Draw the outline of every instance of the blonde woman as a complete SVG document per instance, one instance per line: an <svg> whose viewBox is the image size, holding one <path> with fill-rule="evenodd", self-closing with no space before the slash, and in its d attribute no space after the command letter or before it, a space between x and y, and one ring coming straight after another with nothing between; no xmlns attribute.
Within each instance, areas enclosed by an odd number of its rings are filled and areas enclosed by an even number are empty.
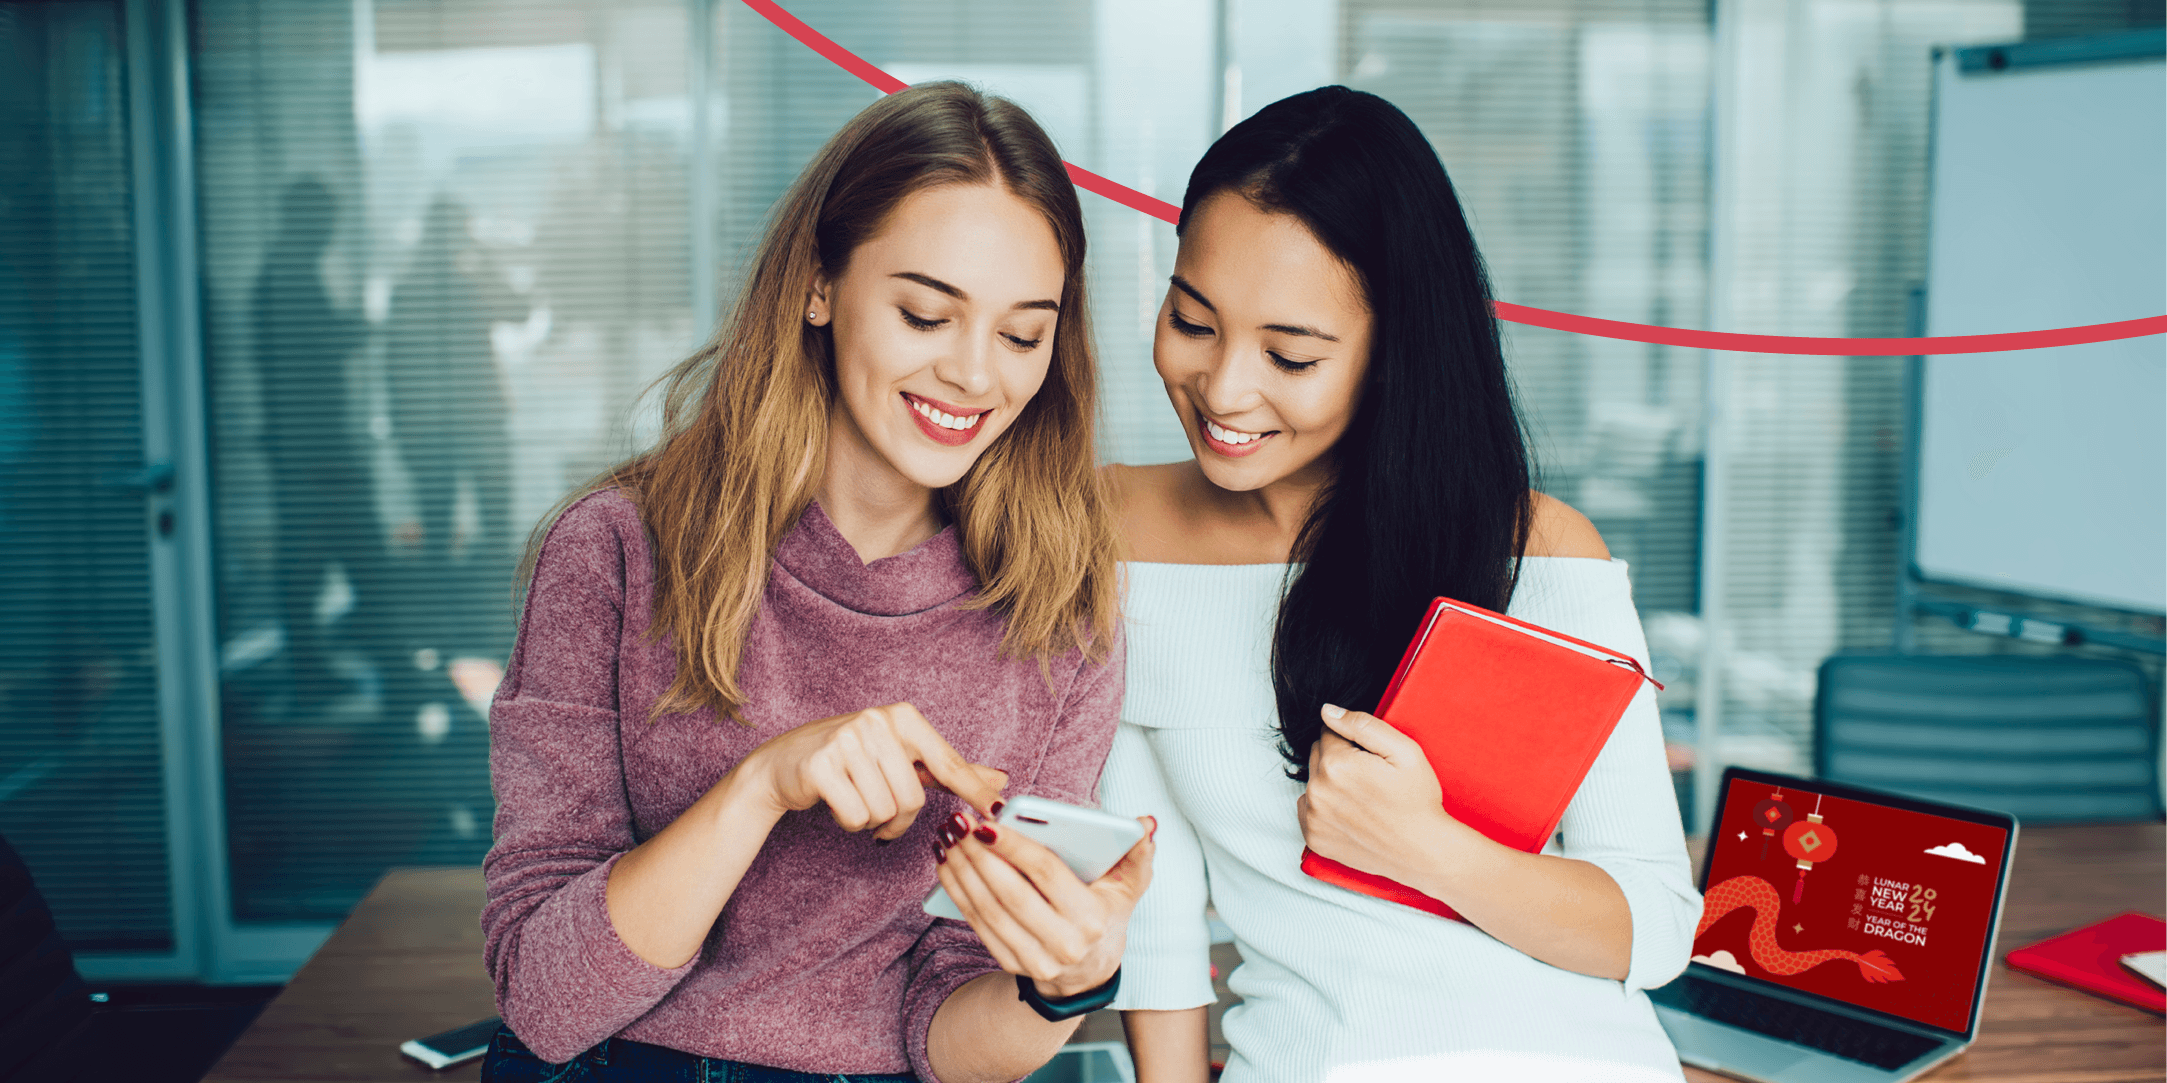
<svg viewBox="0 0 2167 1083"><path fill-rule="evenodd" d="M1074 1029L1078 1010L1110 999L1130 911L1149 877L1149 839L1103 879L1086 885L1032 841L985 824L1005 790L1088 804L1115 728L1121 691L1109 510L1092 474L1094 394L1078 201L1050 140L1014 105L949 82L916 87L872 104L828 143L782 201L729 322L668 380L665 437L571 501L537 548L518 645L492 711L492 767L499 805L483 923L504 1027L491 1047L485 1080L552 1080L575 1062L590 1079L834 1079L1012 1080L1046 1062ZM937 882L956 899L969 924L930 919L920 904Z"/></svg>

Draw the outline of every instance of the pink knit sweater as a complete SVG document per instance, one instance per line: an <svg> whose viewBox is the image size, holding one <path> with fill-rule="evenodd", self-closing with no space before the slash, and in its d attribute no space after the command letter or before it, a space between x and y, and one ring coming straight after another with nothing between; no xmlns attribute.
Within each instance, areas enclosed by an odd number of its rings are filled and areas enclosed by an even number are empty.
<svg viewBox="0 0 2167 1083"><path fill-rule="evenodd" d="M562 1063L613 1034L705 1055L809 1072L932 1074L925 1049L933 1013L965 981L999 969L966 924L928 918L920 904L935 884L934 829L963 803L935 792L909 833L890 846L838 829L824 806L782 817L693 961L671 970L645 963L615 935L603 890L616 858L670 823L756 745L803 722L891 702L912 702L964 757L1009 772L1009 790L1090 805L1115 730L1123 683L1119 643L1108 664L1088 665L1075 652L1055 662L1050 685L1036 660L999 660L1000 617L960 607L976 589L952 527L910 552L865 564L815 504L781 543L739 669L749 724L716 720L709 711L648 718L676 670L668 642L648 642L654 583L649 543L635 506L621 494L601 492L574 505L550 531L535 570L516 647L491 711L491 764L497 800L494 846L486 860L485 954L505 1022L540 1057Z"/></svg>

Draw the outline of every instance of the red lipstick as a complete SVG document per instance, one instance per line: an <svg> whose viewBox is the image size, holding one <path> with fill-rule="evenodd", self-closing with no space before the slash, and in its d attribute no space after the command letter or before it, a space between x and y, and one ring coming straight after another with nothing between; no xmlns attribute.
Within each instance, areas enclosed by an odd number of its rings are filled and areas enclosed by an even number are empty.
<svg viewBox="0 0 2167 1083"><path fill-rule="evenodd" d="M991 412L989 409L967 410L936 400L904 392L901 396L905 401L908 413L927 437L946 446L959 446L970 442L984 427L983 417ZM949 428L928 415L926 410L934 411L968 424L963 428Z"/></svg>

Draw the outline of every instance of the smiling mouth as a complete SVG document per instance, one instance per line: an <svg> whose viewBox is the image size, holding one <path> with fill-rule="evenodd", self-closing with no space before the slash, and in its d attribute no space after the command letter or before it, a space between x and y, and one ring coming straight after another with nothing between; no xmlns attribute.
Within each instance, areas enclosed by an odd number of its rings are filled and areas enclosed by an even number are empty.
<svg viewBox="0 0 2167 1083"><path fill-rule="evenodd" d="M948 446L958 446L968 442L975 437L990 409L965 412L954 406L904 392L902 395L920 429L931 439Z"/></svg>
<svg viewBox="0 0 2167 1083"><path fill-rule="evenodd" d="M1199 412L1198 417L1200 431L1205 439L1205 443L1215 452L1226 457L1242 457L1255 452L1271 437L1278 435L1278 429L1258 433L1241 431L1220 425Z"/></svg>

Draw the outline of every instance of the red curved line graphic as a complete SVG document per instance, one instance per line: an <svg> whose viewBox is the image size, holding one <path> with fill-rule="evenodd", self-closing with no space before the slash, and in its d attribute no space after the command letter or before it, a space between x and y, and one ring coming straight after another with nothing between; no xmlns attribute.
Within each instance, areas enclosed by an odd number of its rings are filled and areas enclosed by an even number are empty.
<svg viewBox="0 0 2167 1083"><path fill-rule="evenodd" d="M1064 162L1072 181L1079 187L1171 224L1178 224L1179 207L1137 191L1074 164Z"/></svg>
<svg viewBox="0 0 2167 1083"><path fill-rule="evenodd" d="M744 0L747 5L799 42L885 94L895 93L908 85L845 49L787 12L771 0Z"/></svg>
<svg viewBox="0 0 2167 1083"><path fill-rule="evenodd" d="M1957 354L2023 350L2167 334L2167 315L2100 324L2032 331L1962 336L1895 338L1832 338L1762 335L1659 327L1544 310L1498 301L1493 306L1500 320L1606 338L1703 349L1778 354L1866 357Z"/></svg>
<svg viewBox="0 0 2167 1083"><path fill-rule="evenodd" d="M1820 356L1889 356L1938 355L2025 350L2167 334L2167 315L2057 329L1980 335L1901 338L1836 338L1763 335L1670 328L1570 314L1498 301L1492 305L1499 320L1604 338L1709 350ZM780 7L774 0L742 0L748 6L791 37L885 94L899 91L908 85L832 41ZM1073 182L1079 187L1172 224L1178 223L1179 208L1070 163L1064 163Z"/></svg>

